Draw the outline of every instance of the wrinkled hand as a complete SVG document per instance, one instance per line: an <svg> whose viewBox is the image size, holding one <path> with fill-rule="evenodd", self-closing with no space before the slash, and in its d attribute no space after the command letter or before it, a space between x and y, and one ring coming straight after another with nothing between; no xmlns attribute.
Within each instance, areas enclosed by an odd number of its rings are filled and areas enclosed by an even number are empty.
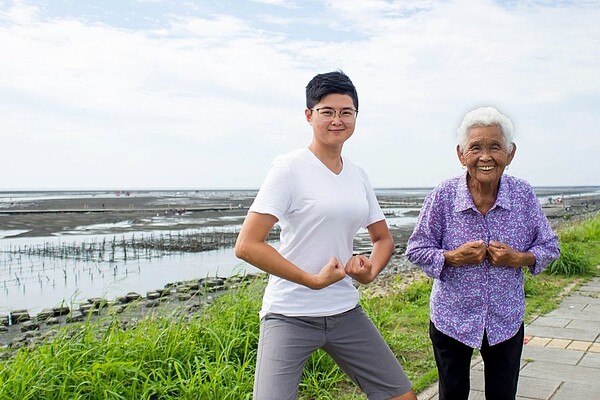
<svg viewBox="0 0 600 400"><path fill-rule="evenodd" d="M371 260L367 257L363 255L359 255L355 256L352 256L347 263L345 269L346 274L350 276L357 281L361 283L366 284L372 282L374 278L372 276L372 265Z"/></svg>
<svg viewBox="0 0 600 400"><path fill-rule="evenodd" d="M315 289L321 289L330 285L346 277L346 273L344 267L340 260L335 257L331 257L328 261L322 268L319 273L315 276L316 280L314 287L311 288Z"/></svg>
<svg viewBox="0 0 600 400"><path fill-rule="evenodd" d="M454 266L467 265L475 265L483 262L487 254L487 249L484 241L481 240L474 241L465 243L456 249L444 253L446 260L449 264Z"/></svg>
<svg viewBox="0 0 600 400"><path fill-rule="evenodd" d="M497 241L490 241L487 250L488 255L490 262L494 266L517 266L518 262L518 253L508 245Z"/></svg>

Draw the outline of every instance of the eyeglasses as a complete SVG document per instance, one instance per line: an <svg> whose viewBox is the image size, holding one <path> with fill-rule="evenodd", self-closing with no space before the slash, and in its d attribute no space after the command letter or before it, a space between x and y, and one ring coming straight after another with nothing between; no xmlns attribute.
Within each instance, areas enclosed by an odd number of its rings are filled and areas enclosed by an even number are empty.
<svg viewBox="0 0 600 400"><path fill-rule="evenodd" d="M328 107L319 108L311 109L311 111L316 111L320 118L327 120L333 120L338 114L341 121L349 123L354 122L357 116L358 110L350 108L344 108L338 111L332 108Z"/></svg>

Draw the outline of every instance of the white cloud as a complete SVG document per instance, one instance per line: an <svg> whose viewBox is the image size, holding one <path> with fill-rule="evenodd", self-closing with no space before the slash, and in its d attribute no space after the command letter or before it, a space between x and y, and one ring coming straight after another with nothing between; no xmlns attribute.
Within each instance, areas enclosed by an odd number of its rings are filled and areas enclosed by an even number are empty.
<svg viewBox="0 0 600 400"><path fill-rule="evenodd" d="M358 130L346 147L347 153L367 169L375 186L432 186L460 169L454 153L454 133L463 113L483 104L493 104L515 120L519 150L512 171L538 184L599 184L600 166L592 162L598 142L598 125L600 34L595 24L600 16L600 7L527 3L505 6L494 2L438 1L340 1L301 3L270 1L278 13L247 15L236 9L203 12L195 9L173 13L160 30L143 30L96 19L93 23L77 17L49 17L44 10L26 2L0 3L0 54L7 54L0 66L0 141L32 156L27 167L3 180L0 188L71 187L108 187L112 182L139 187L258 187L273 156L310 141L310 130L303 117L304 87L313 74L342 68L357 85L361 102ZM583 154L579 167L562 162L559 170L553 160L563 160L566 147ZM0 162L0 168L15 168L24 155L13 151ZM543 165L555 172L546 175ZM215 164L224 172L215 174Z"/></svg>
<svg viewBox="0 0 600 400"><path fill-rule="evenodd" d="M39 6L31 5L24 1L14 1L12 5L5 11L0 11L0 18L3 19L9 20L16 23L26 24L30 22L34 21L39 17L40 11ZM0 6L5 6L5 4L0 4Z"/></svg>
<svg viewBox="0 0 600 400"><path fill-rule="evenodd" d="M172 32L176 34L202 38L208 41L216 39L223 39L235 37L251 33L251 29L241 19L225 15L218 15L211 18L178 18L172 22Z"/></svg>
<svg viewBox="0 0 600 400"><path fill-rule="evenodd" d="M251 0L256 3L270 5L284 7L289 9L293 9L297 7L296 6L293 1L287 0Z"/></svg>

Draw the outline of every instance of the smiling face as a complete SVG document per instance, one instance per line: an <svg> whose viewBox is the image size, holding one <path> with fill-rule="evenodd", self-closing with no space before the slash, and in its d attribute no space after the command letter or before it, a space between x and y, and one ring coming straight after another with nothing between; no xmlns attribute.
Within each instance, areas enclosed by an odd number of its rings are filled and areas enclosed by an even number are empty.
<svg viewBox="0 0 600 400"><path fill-rule="evenodd" d="M512 162L516 149L514 142L510 152L507 148L500 127L496 125L490 126L476 126L471 128L468 132L468 140L463 150L457 145L457 152L460 162L467 168L469 185L471 187L478 187L488 189L497 190L500 178L506 167Z"/></svg>
<svg viewBox="0 0 600 400"><path fill-rule="evenodd" d="M313 145L323 149L341 151L344 143L353 133L355 128L355 119L350 120L346 119L342 120L340 113L341 110L355 110L353 100L349 95L339 94L330 94L325 96L311 109L305 109L306 119L313 128ZM321 114L315 110L324 108L334 110L336 115L332 118Z"/></svg>

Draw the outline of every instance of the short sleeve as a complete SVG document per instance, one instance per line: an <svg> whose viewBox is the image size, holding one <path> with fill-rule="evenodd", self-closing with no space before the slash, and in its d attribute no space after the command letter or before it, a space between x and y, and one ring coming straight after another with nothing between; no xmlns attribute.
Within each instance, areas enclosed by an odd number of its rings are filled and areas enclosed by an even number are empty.
<svg viewBox="0 0 600 400"><path fill-rule="evenodd" d="M266 177L257 194L248 212L253 212L274 215L279 221L285 215L291 203L292 190L292 175L289 166L279 156L273 162Z"/></svg>
<svg viewBox="0 0 600 400"><path fill-rule="evenodd" d="M366 173L362 169L361 171L362 175L366 193L367 200L369 208L369 212L364 224L363 229L374 223L385 219L385 217L377 199L375 192Z"/></svg>

